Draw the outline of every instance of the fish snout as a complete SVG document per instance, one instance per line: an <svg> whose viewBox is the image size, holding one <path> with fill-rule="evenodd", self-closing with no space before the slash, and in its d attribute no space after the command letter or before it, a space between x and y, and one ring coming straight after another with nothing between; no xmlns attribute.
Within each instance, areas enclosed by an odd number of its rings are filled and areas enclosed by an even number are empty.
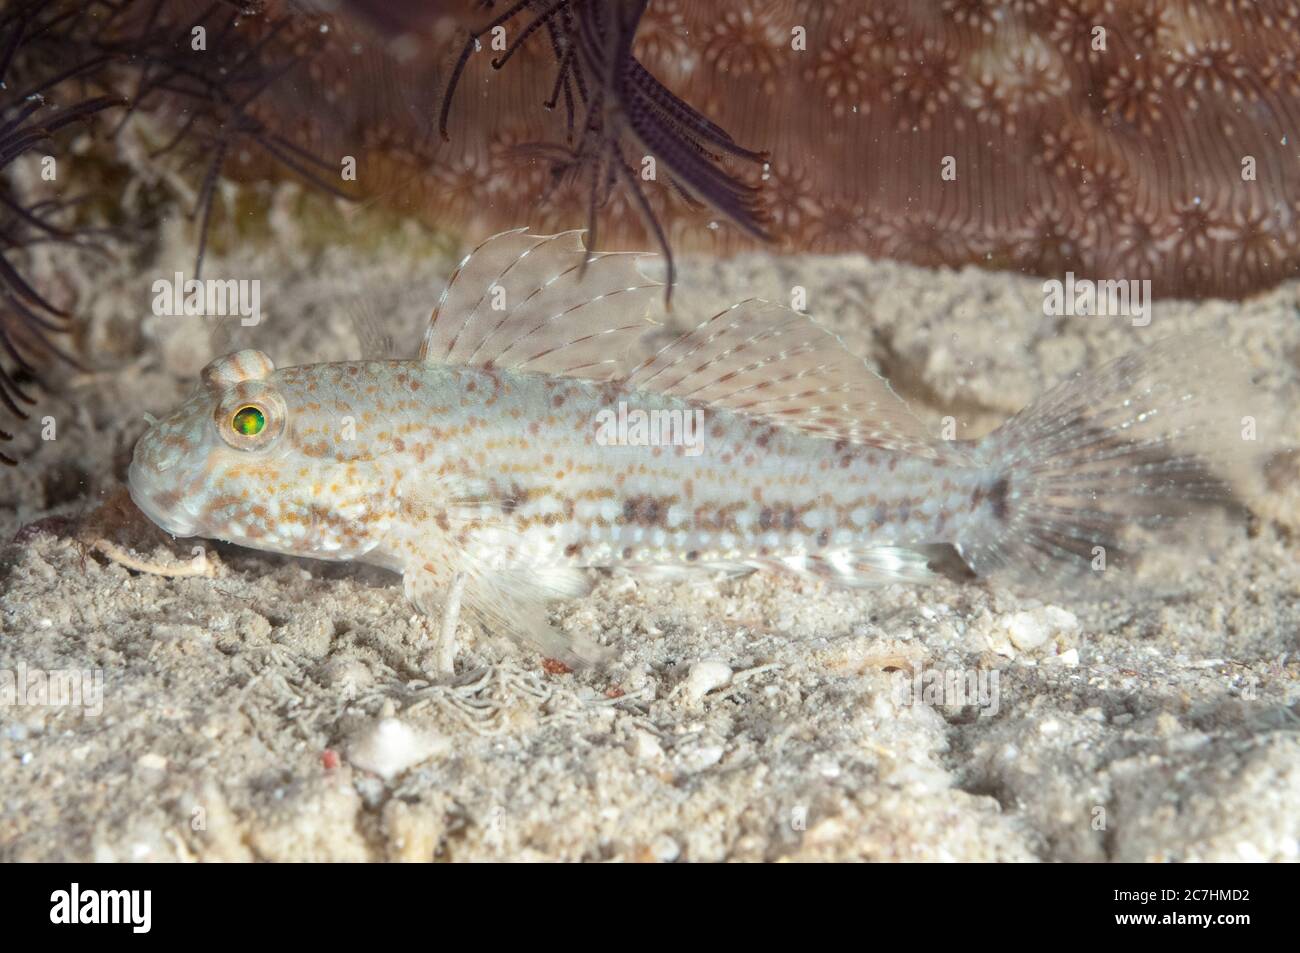
<svg viewBox="0 0 1300 953"><path fill-rule="evenodd" d="M174 536L195 536L196 526L194 514L188 512L180 488L181 482L180 463L186 456L185 448L177 441L165 441L155 426L145 433L136 444L128 471L128 488L133 502L157 525Z"/></svg>

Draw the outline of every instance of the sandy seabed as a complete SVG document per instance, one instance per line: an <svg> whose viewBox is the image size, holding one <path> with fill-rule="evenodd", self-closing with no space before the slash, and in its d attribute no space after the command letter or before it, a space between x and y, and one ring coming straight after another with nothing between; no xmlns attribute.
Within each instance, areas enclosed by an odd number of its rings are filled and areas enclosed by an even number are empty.
<svg viewBox="0 0 1300 953"><path fill-rule="evenodd" d="M685 326L752 294L785 301L796 284L807 289L809 311L882 372L928 421L955 416L963 438L983 434L1063 376L1171 334L1211 329L1252 367L1258 434L1279 451L1242 491L1249 518L1212 521L1191 545L1151 549L1115 593L1018 594L978 581L845 592L776 577L657 584L604 575L590 597L554 609L559 627L596 636L619 653L609 669L568 673L497 638L468 633L453 682L432 678L432 646L392 575L205 543L203 574L172 577L130 570L92 547L105 539L151 563L180 568L200 541L171 541L119 501L127 464L146 412L165 413L187 393L210 353L202 319L152 316L150 282L189 267L192 244L175 236L146 267L122 263L81 290L91 317L86 342L100 370L75 377L65 395L42 406L58 423L57 440L36 445L26 466L0 474L0 620L0 672L98 671L103 708L20 704L0 708L0 859L9 860L1013 860L1017 861L1294 860L1300 857L1300 563L1300 282L1245 302L1159 303L1147 329L1120 318L1044 318L1042 281L980 271L940 272L850 257L684 262L674 318ZM383 329L408 356L452 261L407 234L369 252L328 247L305 262L288 241L212 259L204 276L261 277L264 319L233 342L265 348L281 365L358 356L361 326ZM970 679L985 692L968 706L924 689L942 677Z"/></svg>

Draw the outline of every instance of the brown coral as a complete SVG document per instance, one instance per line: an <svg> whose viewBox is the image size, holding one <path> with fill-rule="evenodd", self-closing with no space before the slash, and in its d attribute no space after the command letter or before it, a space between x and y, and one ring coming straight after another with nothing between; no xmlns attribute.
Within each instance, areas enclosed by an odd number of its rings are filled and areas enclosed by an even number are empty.
<svg viewBox="0 0 1300 953"><path fill-rule="evenodd" d="M655 0L647 8L633 48L676 95L745 144L771 152L767 176L735 170L765 190L775 236L785 248L866 253L934 264L978 263L1042 274L1066 268L1082 275L1140 271L1158 296L1246 294L1297 273L1300 251L1290 215L1300 204L1295 138L1300 118L1300 4L1287 0L1194 2L1189 0L887 0L866 5L805 0L721 0L701 5ZM474 209L474 226L506 228L534 220L537 157L501 154L495 144L504 129L526 125L537 140L562 138L563 117L541 110L555 67L542 55L495 73L470 65L475 97L467 98L451 144L432 158L459 170L476 161L501 177L514 158L519 164L490 206ZM663 194L655 196L676 250L728 251L755 244L738 230ZM424 17L398 38L424 44L416 61L444 65L452 55L453 25L482 26L485 13L465 1ZM652 240L632 205L612 200L600 218L602 243L639 248ZM546 218L581 223L587 210L582 189L556 189ZM464 195L455 188L424 211L439 224L470 222Z"/></svg>

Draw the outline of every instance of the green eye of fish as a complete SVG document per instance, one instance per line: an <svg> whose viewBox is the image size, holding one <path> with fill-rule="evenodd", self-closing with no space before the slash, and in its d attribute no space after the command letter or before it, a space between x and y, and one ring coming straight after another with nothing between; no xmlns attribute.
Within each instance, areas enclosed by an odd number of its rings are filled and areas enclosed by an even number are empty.
<svg viewBox="0 0 1300 953"><path fill-rule="evenodd" d="M235 432L244 436L255 436L262 432L266 424L265 414L256 406L244 406L233 415L231 425Z"/></svg>

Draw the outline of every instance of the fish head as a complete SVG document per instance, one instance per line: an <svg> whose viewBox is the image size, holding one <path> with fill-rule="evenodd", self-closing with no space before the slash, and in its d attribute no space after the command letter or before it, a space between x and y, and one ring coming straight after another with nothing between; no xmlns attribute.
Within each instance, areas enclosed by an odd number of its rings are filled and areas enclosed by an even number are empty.
<svg viewBox="0 0 1300 953"><path fill-rule="evenodd" d="M332 558L350 558L372 545L358 528L373 524L373 502L381 495L372 487L358 485L357 471L343 454L335 452L314 386L304 384L312 367L289 368L277 372L270 358L258 350L242 350L214 360L203 371L197 392L167 416L154 422L135 447L127 481L133 501L153 522L174 536L202 536L269 551Z"/></svg>

